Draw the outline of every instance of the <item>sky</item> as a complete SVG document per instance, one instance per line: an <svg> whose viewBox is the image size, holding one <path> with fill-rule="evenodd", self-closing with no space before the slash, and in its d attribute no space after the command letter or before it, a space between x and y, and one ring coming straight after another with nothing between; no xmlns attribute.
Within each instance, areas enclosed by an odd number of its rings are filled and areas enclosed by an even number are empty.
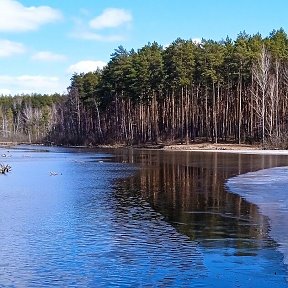
<svg viewBox="0 0 288 288"><path fill-rule="evenodd" d="M0 0L0 95L12 95L30 93L50 94L55 93L66 93L73 73L89 72L105 66L114 50L121 45L128 50L139 49L150 42L156 41L165 47L178 38L195 40L204 39L222 40L228 36L234 40L240 32L245 31L251 35L259 33L264 37L268 36L272 30L282 28L288 33L288 0L282 0L113 0Z"/></svg>

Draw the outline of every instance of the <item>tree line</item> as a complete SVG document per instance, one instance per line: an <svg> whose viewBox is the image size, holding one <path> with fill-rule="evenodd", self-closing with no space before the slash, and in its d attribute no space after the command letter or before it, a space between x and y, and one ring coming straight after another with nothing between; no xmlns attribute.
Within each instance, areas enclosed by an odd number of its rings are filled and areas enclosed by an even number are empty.
<svg viewBox="0 0 288 288"><path fill-rule="evenodd" d="M67 96L58 94L49 95L35 94L16 95L14 96L9 95L0 97L0 142L10 142L8 141L31 143L41 143L47 139L47 137L57 125L59 112L67 99Z"/></svg>
<svg viewBox="0 0 288 288"><path fill-rule="evenodd" d="M270 36L263 38L260 34L250 35L242 31L235 40L229 38L219 41L201 39L200 44L190 40L177 39L165 48L156 42L150 43L139 49L127 51L124 47L120 46L115 50L106 66L101 70L73 75L66 95L37 95L9 97L0 97L0 122L2 126L1 139L21 139L31 142L51 141L57 144L108 144L123 143L128 144L155 143L188 143L195 141L254 143L276 146L283 145L288 148L288 125L287 121L288 105L287 97L288 85L288 37L283 29L271 31Z"/></svg>

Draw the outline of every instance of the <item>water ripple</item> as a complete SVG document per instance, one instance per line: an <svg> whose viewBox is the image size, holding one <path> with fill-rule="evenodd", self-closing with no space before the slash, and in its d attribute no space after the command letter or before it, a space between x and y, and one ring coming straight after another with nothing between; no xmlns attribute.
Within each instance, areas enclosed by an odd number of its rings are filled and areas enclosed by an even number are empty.
<svg viewBox="0 0 288 288"><path fill-rule="evenodd" d="M133 174L134 168L124 164L113 163L102 155L58 153L56 155L47 151L36 154L25 149L25 159L20 155L24 152L19 150L10 158L14 173L0 180L0 256L1 260L0 271L0 287L147 287L187 287L200 278L205 278L206 269L203 263L203 256L195 242L180 234L170 225L140 197L130 194L124 189L114 190L114 180ZM52 178L48 171L58 171L62 173ZM33 169L33 179L28 173Z"/></svg>

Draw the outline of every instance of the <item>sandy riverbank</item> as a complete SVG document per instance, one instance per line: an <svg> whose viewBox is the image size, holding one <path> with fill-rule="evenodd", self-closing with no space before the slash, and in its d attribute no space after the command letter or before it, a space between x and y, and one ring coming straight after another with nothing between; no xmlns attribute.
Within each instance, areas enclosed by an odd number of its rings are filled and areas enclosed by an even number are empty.
<svg viewBox="0 0 288 288"><path fill-rule="evenodd" d="M267 154L284 155L288 155L288 150L270 150L264 149L263 150L261 146L254 145L236 144L220 144L206 143L203 143L199 144L177 145L165 145L162 149L166 151L192 151L215 152L232 153L253 154Z"/></svg>
<svg viewBox="0 0 288 288"><path fill-rule="evenodd" d="M125 148L146 149L170 151L191 151L212 152L235 153L247 154L280 155L288 155L288 150L272 149L263 149L261 145L234 144L228 143L210 143L205 143L180 144L174 144L170 145L166 144L148 144L132 146L128 146L119 144L113 145L101 145L97 146L98 148L111 149Z"/></svg>

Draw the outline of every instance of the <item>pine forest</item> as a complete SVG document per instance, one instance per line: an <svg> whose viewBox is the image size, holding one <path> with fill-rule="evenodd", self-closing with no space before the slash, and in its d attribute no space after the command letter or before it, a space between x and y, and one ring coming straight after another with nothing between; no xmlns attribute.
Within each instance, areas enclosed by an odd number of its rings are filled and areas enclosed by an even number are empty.
<svg viewBox="0 0 288 288"><path fill-rule="evenodd" d="M74 145L123 144L130 145L172 143L190 143L197 141L261 144L267 147L288 149L288 36L282 28L271 32L265 39L260 34L252 35L242 32L233 40L229 38L219 41L201 39L201 43L190 40L177 39L167 47L163 47L156 42L150 43L139 49L127 51L124 47L120 46L115 50L106 66L101 70L73 75L66 95L1 95L0 100L0 141Z"/></svg>

